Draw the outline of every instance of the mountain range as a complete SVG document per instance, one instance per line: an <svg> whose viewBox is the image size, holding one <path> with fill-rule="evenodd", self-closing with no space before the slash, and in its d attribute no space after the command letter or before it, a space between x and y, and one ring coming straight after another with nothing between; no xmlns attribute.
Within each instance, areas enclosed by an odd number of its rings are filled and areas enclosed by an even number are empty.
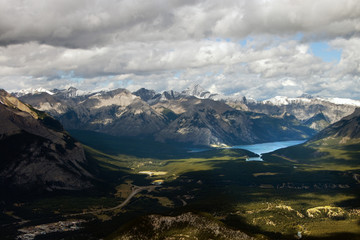
<svg viewBox="0 0 360 240"><path fill-rule="evenodd" d="M65 90L55 90L32 93L21 95L20 99L37 109L49 113L62 123L65 129L90 130L118 136L127 136L153 139L160 142L178 142L196 145L232 145L308 138L317 132L286 112L279 116L265 114L260 111L246 111L234 107L225 100L214 100L218 94L212 94L198 86L180 92L168 91L159 94L152 90L142 89L132 93L125 89L120 89L84 94L78 94L76 89L72 88Z"/></svg>

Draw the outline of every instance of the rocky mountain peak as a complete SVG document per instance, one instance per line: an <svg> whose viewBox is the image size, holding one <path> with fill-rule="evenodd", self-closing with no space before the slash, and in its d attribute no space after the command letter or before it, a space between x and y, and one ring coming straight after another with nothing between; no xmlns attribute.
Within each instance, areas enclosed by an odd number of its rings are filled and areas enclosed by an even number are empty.
<svg viewBox="0 0 360 240"><path fill-rule="evenodd" d="M168 91L165 91L161 94L160 101L173 100L178 98L182 95L180 93L172 90Z"/></svg>
<svg viewBox="0 0 360 240"><path fill-rule="evenodd" d="M66 99L67 98L73 98L77 96L78 96L78 89L77 89L74 87L70 87L67 89L53 89L52 91L57 97L61 97Z"/></svg>
<svg viewBox="0 0 360 240"><path fill-rule="evenodd" d="M184 90L183 93L193 96L199 96L204 93L207 92L209 92L205 90L205 89L198 84L195 84L191 86Z"/></svg>
<svg viewBox="0 0 360 240"><path fill-rule="evenodd" d="M150 90L143 88L142 88L134 92L133 93L133 94L141 98L142 100L147 102L148 101L155 97L157 94L154 90Z"/></svg>
<svg viewBox="0 0 360 240"><path fill-rule="evenodd" d="M211 93L211 92L206 90L201 86L199 84L195 84L182 91L181 93L182 95L189 96L194 96L201 99L213 99L215 100L219 98L219 94L215 93Z"/></svg>
<svg viewBox="0 0 360 240"><path fill-rule="evenodd" d="M133 94L129 91L125 89L116 89L108 92L104 92L106 91L96 93L90 96L89 99L96 100L96 103L91 107L96 108L100 108L109 106L113 105L124 106L122 107L127 106L131 104L136 100L140 100L140 97L137 96Z"/></svg>

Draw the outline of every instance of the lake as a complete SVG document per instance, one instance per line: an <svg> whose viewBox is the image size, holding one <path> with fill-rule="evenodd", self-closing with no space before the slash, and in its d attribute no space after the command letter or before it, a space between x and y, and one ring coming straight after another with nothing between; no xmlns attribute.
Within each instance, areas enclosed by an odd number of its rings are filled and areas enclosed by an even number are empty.
<svg viewBox="0 0 360 240"><path fill-rule="evenodd" d="M286 141L270 142L257 144L245 145L238 145L230 147L228 148L235 149L243 149L248 150L257 154L261 156L257 157L248 158L247 161L264 161L261 157L262 154L271 152L279 149L288 147L304 143L307 140L292 140L290 141ZM211 148L190 148L189 150L188 148L188 153L196 153L211 150Z"/></svg>
<svg viewBox="0 0 360 240"><path fill-rule="evenodd" d="M231 148L240 149L245 149L260 155L260 157L256 157L250 158L246 161L263 161L261 157L262 154L271 152L279 149L288 147L304 143L307 140L293 140L291 141L287 141L271 142L258 144L246 145L239 145L231 147Z"/></svg>

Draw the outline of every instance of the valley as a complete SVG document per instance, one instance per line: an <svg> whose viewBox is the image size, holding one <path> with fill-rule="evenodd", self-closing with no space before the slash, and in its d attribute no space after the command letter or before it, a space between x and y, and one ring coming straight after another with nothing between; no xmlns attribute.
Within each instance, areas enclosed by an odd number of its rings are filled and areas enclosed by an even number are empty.
<svg viewBox="0 0 360 240"><path fill-rule="evenodd" d="M155 235L165 239L176 236L179 240L183 235L204 239L208 236L224 238L205 229L213 225L224 234L228 232L232 236L223 239L237 239L233 236L241 235L243 239L296 239L300 237L304 239L336 239L340 236L347 236L347 239L357 239L360 219L358 185L356 181L347 171L351 170L359 173L359 167L334 172L333 168L325 171L290 163L280 164L275 161L260 161L247 162L246 158L252 154L246 150L234 149L217 149L196 153L188 153L182 148L175 145L169 150L165 147L155 143L152 147L154 154L158 148L164 150L157 155L140 156L148 147L138 142L134 150L128 149L127 154L123 154L121 147L123 139L119 138L110 145L95 149L96 145L90 144L88 135L95 136L93 132L71 132L78 139L87 143L86 154L96 162L112 187L97 196L94 192L88 196L77 195L68 195L60 198L57 196L30 200L21 207L11 207L16 215L27 209L28 214L32 211L30 223L37 222L36 218L43 216L64 220L70 218L85 219L86 223L81 224L82 228L74 232L48 235L54 239L71 238L83 239L108 235L107 239L126 239L119 236L130 236L145 239L152 239ZM155 224L153 214L168 216L166 228L160 230L154 225L151 234L150 225ZM142 171L163 172L167 174L138 174ZM197 217L202 223L193 230L194 222ZM183 150L177 158L172 149ZM164 180L161 185L151 185L157 180ZM113 137L100 134L102 138L108 137L114 141ZM141 229L135 232L131 230L136 226ZM145 186L152 186L151 191L147 191ZM239 231L236 235L230 231ZM131 187L134 185L141 186L138 188ZM78 210L83 209L80 216ZM190 213L195 215L188 217Z"/></svg>
<svg viewBox="0 0 360 240"><path fill-rule="evenodd" d="M77 145L81 144L86 160L84 167L84 188L75 190L61 189L36 193L9 189L7 196L1 203L2 211L0 215L2 239L13 239L21 234L21 228L30 233L30 239L234 239L341 239L359 239L360 205L359 185L360 173L360 142L358 136L358 110L354 113L327 127L309 140L295 140L297 135L290 141L280 141L247 145L242 142L231 147L224 146L195 145L191 142L171 141L162 142L149 135L141 137L116 135L84 129L67 129L66 134L71 135ZM260 116L276 125L272 118L248 112L239 112L240 116L255 116L255 121ZM76 222L73 229L52 227L61 222ZM50 229L42 233L32 237L31 229ZM260 153L263 161L248 161L259 158Z"/></svg>

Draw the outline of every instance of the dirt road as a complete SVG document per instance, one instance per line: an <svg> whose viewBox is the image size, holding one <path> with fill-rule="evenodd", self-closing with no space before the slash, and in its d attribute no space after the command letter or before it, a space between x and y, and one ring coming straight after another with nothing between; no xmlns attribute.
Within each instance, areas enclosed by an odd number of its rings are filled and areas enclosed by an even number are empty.
<svg viewBox="0 0 360 240"><path fill-rule="evenodd" d="M126 199L120 204L116 206L115 207L102 209L91 211L79 213L66 215L66 217L71 216L76 216L90 214L98 214L103 212L112 211L119 209L123 207L129 203L129 202L134 196L142 191L146 190L149 192L153 191L154 190L160 186L137 186L133 185L132 188L133 188L132 191Z"/></svg>

